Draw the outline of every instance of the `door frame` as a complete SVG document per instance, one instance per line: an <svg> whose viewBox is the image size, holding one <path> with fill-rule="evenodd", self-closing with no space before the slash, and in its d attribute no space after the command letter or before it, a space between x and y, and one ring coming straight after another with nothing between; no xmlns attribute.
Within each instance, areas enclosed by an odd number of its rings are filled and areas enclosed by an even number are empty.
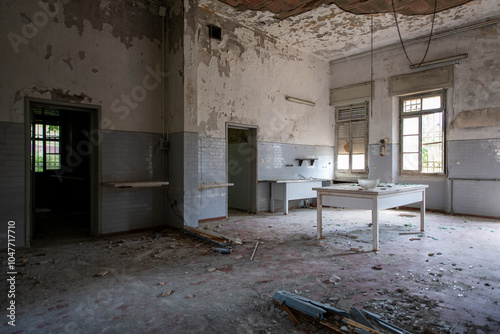
<svg viewBox="0 0 500 334"><path fill-rule="evenodd" d="M38 98L26 97L24 101L25 117L25 204L25 243L29 248L33 237L34 225L34 170L31 169L31 123L33 119L33 115L31 111L33 105L44 105L69 111L90 112L90 134L89 143L91 148L90 185L90 231L92 236L98 237L102 232L101 209L101 147L103 131L99 128L101 116L101 107L96 105L62 102L51 100Z"/></svg>
<svg viewBox="0 0 500 334"><path fill-rule="evenodd" d="M229 145L229 138L228 133L229 129L249 130L248 142L249 150L250 150L249 157L249 195L248 212L253 213L257 213L257 198L258 176L258 140L257 142L258 135L258 127L254 125L249 125L233 123L227 122L226 127L226 175L228 175L229 163L228 151ZM226 201L226 209L227 209L229 200L229 196L227 196Z"/></svg>

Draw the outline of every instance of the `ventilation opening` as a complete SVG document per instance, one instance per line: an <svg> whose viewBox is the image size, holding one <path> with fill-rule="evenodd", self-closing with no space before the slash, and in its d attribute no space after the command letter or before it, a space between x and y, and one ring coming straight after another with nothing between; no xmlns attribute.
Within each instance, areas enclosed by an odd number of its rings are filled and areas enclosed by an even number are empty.
<svg viewBox="0 0 500 334"><path fill-rule="evenodd" d="M222 28L214 25L207 25L209 33L209 37L213 39L220 40L218 41L222 40Z"/></svg>

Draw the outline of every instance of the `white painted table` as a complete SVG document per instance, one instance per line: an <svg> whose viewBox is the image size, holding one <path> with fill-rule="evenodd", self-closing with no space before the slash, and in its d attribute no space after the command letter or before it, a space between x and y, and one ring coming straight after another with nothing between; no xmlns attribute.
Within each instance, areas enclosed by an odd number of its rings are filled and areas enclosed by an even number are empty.
<svg viewBox="0 0 500 334"><path fill-rule="evenodd" d="M372 210L373 251L379 251L379 216L378 211L382 210L413 203L420 203L420 230L424 232L425 210L425 190L429 185L394 185L382 187L376 187L375 189L365 190L358 186L344 184L312 189L317 192L317 235L318 239L322 239L322 205L337 207L343 207L347 208Z"/></svg>
<svg viewBox="0 0 500 334"><path fill-rule="evenodd" d="M316 198L316 191L312 188L318 187L322 187L323 181L329 181L325 179L291 179L287 180L265 180L261 182L271 182L271 196L270 211L275 213L275 208L274 204L275 200L283 200L284 214L288 214L288 201L301 199Z"/></svg>

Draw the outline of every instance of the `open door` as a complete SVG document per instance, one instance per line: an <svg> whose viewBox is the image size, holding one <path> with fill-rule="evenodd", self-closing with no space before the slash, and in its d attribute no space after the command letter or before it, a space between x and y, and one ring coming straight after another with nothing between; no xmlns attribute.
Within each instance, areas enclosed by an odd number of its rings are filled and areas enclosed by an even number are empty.
<svg viewBox="0 0 500 334"><path fill-rule="evenodd" d="M29 163L27 179L27 239L29 245L34 238L41 238L69 242L95 235L98 230L98 215L96 202L98 202L98 148L91 134L95 132L97 126L98 109L66 104L55 104L49 101L27 99L27 134L28 139L27 159Z"/></svg>
<svg viewBox="0 0 500 334"><path fill-rule="evenodd" d="M227 146L227 168L228 182L235 185L228 188L228 208L231 209L253 213L257 213L257 128L239 125L228 124L226 130Z"/></svg>

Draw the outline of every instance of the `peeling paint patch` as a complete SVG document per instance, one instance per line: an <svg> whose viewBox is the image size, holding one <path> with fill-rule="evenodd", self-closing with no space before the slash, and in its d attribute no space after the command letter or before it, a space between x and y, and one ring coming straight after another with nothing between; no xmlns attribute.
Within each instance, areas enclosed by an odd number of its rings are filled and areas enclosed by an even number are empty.
<svg viewBox="0 0 500 334"><path fill-rule="evenodd" d="M52 55L52 44L51 46L50 44L46 46L46 54L45 59L48 60Z"/></svg>
<svg viewBox="0 0 500 334"><path fill-rule="evenodd" d="M64 5L65 25L69 28L75 26L81 36L85 27L84 21L88 21L95 30L103 31L104 24L108 24L113 27L111 33L114 37L119 39L127 48L131 47L134 38L141 39L146 38L157 43L159 49L161 46L161 17L152 13L157 12L157 6L145 1L132 1L123 0L119 1L89 1L85 2L75 1L71 1Z"/></svg>
<svg viewBox="0 0 500 334"><path fill-rule="evenodd" d="M14 103L21 101L23 99L22 95L20 91L17 91L14 99Z"/></svg>
<svg viewBox="0 0 500 334"><path fill-rule="evenodd" d="M78 52L78 53L80 60L84 60L86 58L86 54L85 51L82 50Z"/></svg>
<svg viewBox="0 0 500 334"><path fill-rule="evenodd" d="M61 89L52 89L51 91L50 89L51 98L58 101L65 102L77 102L79 103L85 100L89 101L89 102L93 100L87 96L87 95L83 93L79 94L73 94L69 91Z"/></svg>
<svg viewBox="0 0 500 334"><path fill-rule="evenodd" d="M456 129L461 128L475 128L491 126L500 126L500 108L484 108L486 109L481 109L465 111L460 112L457 117L453 120L450 127Z"/></svg>
<svg viewBox="0 0 500 334"><path fill-rule="evenodd" d="M70 57L66 57L68 58L64 58L62 59L64 63L65 63L69 66L72 71L73 69L73 67L71 63L72 58Z"/></svg>

